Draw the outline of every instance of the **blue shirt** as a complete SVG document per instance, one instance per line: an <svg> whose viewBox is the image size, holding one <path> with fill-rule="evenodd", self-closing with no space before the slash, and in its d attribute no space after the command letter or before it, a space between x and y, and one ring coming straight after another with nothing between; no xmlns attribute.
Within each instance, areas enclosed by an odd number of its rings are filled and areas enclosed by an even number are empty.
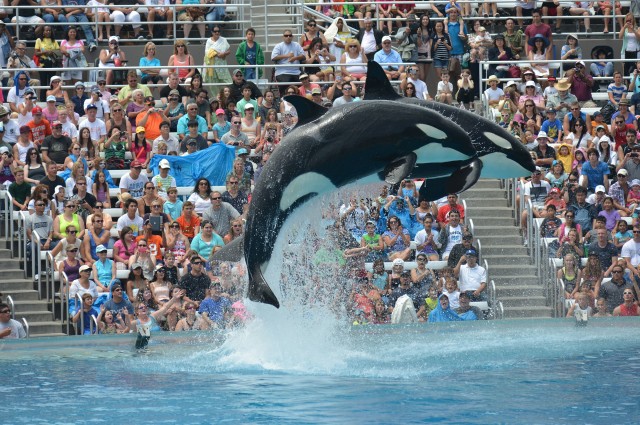
<svg viewBox="0 0 640 425"><path fill-rule="evenodd" d="M176 220L181 214L183 203L184 202L179 199L177 199L175 204L170 202L171 201L166 201L163 206L163 212L171 216L172 220Z"/></svg>
<svg viewBox="0 0 640 425"><path fill-rule="evenodd" d="M142 69L149 66L160 66L161 64L158 58L154 58L151 60L149 60L145 57L141 57L139 61L139 65L140 69ZM148 74L141 72L141 77L146 77Z"/></svg>
<svg viewBox="0 0 640 425"><path fill-rule="evenodd" d="M627 89L626 85L624 83L619 86L619 87L614 84L616 83L610 83L607 89L608 94L609 92L613 93L613 97L616 102L619 102L624 94L626 93Z"/></svg>
<svg viewBox="0 0 640 425"><path fill-rule="evenodd" d="M382 49L375 53L374 59L377 63L381 64L383 69L387 71L393 71L397 70L402 65L397 65L403 62L401 57L399 53L392 49L387 53ZM389 67L389 65L385 66L382 64L387 64L385 63L397 64Z"/></svg>
<svg viewBox="0 0 640 425"><path fill-rule="evenodd" d="M208 313L209 319L215 322L221 321L224 317L225 311L231 309L231 302L227 298L223 297L218 298L218 300L214 300L208 296L202 301L198 310L199 313Z"/></svg>
<svg viewBox="0 0 640 425"><path fill-rule="evenodd" d="M608 165L601 161L598 161L598 164L594 167L592 167L590 162L588 161L583 164L581 174L587 176L588 180L588 189L595 189L596 186L600 185L604 185L604 175L609 175L609 169Z"/></svg>
<svg viewBox="0 0 640 425"><path fill-rule="evenodd" d="M177 133L187 135L188 133L188 122L192 119L186 114L178 120L177 129ZM206 120L202 117L198 115L196 119L198 123L198 133L200 134L208 132L208 128Z"/></svg>
<svg viewBox="0 0 640 425"><path fill-rule="evenodd" d="M549 138L557 142L558 140L559 132L562 128L562 122L558 119L553 120L555 121L546 120L542 123L541 127L541 131L546 132Z"/></svg>
<svg viewBox="0 0 640 425"><path fill-rule="evenodd" d="M457 22L449 22L448 27L448 33L450 38L452 49L450 52L451 55L464 55L464 45L463 41L459 38L460 28L460 24ZM468 33L466 26L464 24L464 34L467 35Z"/></svg>
<svg viewBox="0 0 640 425"><path fill-rule="evenodd" d="M231 125L229 121L225 121L225 125L221 127L219 123L214 124L213 129L213 130L218 132L217 133L220 140L224 135L230 131Z"/></svg>

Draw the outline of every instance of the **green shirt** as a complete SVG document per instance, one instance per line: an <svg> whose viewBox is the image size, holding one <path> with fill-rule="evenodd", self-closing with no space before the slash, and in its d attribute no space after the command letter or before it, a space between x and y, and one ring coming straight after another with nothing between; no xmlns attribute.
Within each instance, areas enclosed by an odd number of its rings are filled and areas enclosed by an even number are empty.
<svg viewBox="0 0 640 425"><path fill-rule="evenodd" d="M9 187L8 191L15 200L21 204L24 204L27 198L31 193L31 184L24 182L20 184L13 182Z"/></svg>

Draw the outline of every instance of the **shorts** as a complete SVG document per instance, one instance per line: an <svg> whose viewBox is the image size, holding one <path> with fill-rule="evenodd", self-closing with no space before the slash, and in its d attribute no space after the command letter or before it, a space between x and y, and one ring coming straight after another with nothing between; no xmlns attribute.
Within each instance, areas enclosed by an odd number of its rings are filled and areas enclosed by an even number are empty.
<svg viewBox="0 0 640 425"><path fill-rule="evenodd" d="M184 11L182 11L178 16L178 21L182 21L185 22L189 21L194 22L200 22L204 21L205 17L204 16L200 16L194 19L191 16L188 12Z"/></svg>
<svg viewBox="0 0 640 425"><path fill-rule="evenodd" d="M64 81L77 80L82 80L82 71L63 71L62 74L62 80Z"/></svg>
<svg viewBox="0 0 640 425"><path fill-rule="evenodd" d="M448 69L449 65L449 59L444 60L438 59L433 59L433 65L435 68Z"/></svg>

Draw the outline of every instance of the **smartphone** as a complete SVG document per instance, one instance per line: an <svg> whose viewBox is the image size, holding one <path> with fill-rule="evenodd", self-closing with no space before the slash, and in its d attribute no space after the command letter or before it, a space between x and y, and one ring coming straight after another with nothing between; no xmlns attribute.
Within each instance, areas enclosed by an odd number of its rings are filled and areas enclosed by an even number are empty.
<svg viewBox="0 0 640 425"><path fill-rule="evenodd" d="M342 81L342 77L341 75L337 75L336 77L336 81Z"/></svg>

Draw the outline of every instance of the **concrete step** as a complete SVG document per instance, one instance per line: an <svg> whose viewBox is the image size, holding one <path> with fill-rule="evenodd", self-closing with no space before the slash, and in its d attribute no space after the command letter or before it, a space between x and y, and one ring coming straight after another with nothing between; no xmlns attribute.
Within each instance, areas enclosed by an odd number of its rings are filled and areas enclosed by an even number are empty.
<svg viewBox="0 0 640 425"><path fill-rule="evenodd" d="M0 258L0 270L8 270L13 269L15 270L20 269L22 263L20 260L16 259L4 258Z"/></svg>
<svg viewBox="0 0 640 425"><path fill-rule="evenodd" d="M501 300L506 299L513 297L526 297L530 296L535 297L542 297L544 292L542 287L539 285L522 285L500 286L497 285L496 290L496 294L497 298Z"/></svg>
<svg viewBox="0 0 640 425"><path fill-rule="evenodd" d="M516 245L502 245L492 246L485 244L485 238L489 242L494 240L485 236L480 238L482 243L482 254L484 259L488 256L493 256L512 255L520 257L524 263L529 264L528 255L528 251L526 247L522 246L522 244Z"/></svg>
<svg viewBox="0 0 640 425"><path fill-rule="evenodd" d="M66 332L66 326L63 330L63 324L59 321L32 321L28 319L30 330L30 336L36 336L43 337L41 336L67 335L62 332Z"/></svg>
<svg viewBox="0 0 640 425"><path fill-rule="evenodd" d="M490 266L489 275L489 279L494 281L496 285L496 288L506 287L521 286L540 286L540 282L539 277L532 273L526 274L515 277L509 277L501 276L498 272L494 272L493 267Z"/></svg>
<svg viewBox="0 0 640 425"><path fill-rule="evenodd" d="M519 234L519 229L512 226L502 225L498 224L490 225L480 225L476 224L474 219L474 237L480 238L484 238L486 236L517 237L521 238Z"/></svg>
<svg viewBox="0 0 640 425"><path fill-rule="evenodd" d="M4 279L0 281L0 291L25 290L33 290L34 286L33 281L29 279Z"/></svg>
<svg viewBox="0 0 640 425"><path fill-rule="evenodd" d="M14 291L3 290L2 292L5 297L9 295L15 301L39 300L38 294L36 290L12 290Z"/></svg>
<svg viewBox="0 0 640 425"><path fill-rule="evenodd" d="M503 197L490 197L482 197L469 199L465 199L467 204L468 208L483 207L487 207L506 208L508 207L507 200Z"/></svg>
<svg viewBox="0 0 640 425"><path fill-rule="evenodd" d="M500 216L492 217L482 217L476 218L472 213L468 217L473 220L475 227L496 227L504 229L515 229L519 231L518 229L514 227L515 223L514 218L510 217L498 217Z"/></svg>
<svg viewBox="0 0 640 425"><path fill-rule="evenodd" d="M15 316L17 321L21 321L25 317L29 323L36 322L46 322L53 321L53 313L49 311L24 311L22 312L16 312Z"/></svg>
<svg viewBox="0 0 640 425"><path fill-rule="evenodd" d="M485 218L508 218L513 219L514 211L510 208L479 207L473 206L468 206L466 215L474 220L474 222L479 222ZM515 222L511 223L512 226Z"/></svg>
<svg viewBox="0 0 640 425"><path fill-rule="evenodd" d="M30 330L30 338L39 338L54 337L67 336L67 334L63 333L53 333L37 334L33 334Z"/></svg>
<svg viewBox="0 0 640 425"><path fill-rule="evenodd" d="M522 276L535 276L537 271L535 266L527 265L529 264L515 265L493 265L489 264L489 272L492 279L501 278L510 278L517 279Z"/></svg>
<svg viewBox="0 0 640 425"><path fill-rule="evenodd" d="M21 312L38 311L48 311L48 303L43 300L35 300L28 300L14 301L15 309L16 314L21 314Z"/></svg>
<svg viewBox="0 0 640 425"><path fill-rule="evenodd" d="M543 296L522 296L520 297L498 297L505 307L526 307L524 308L533 307L540 307L545 306L546 302L546 298Z"/></svg>
<svg viewBox="0 0 640 425"><path fill-rule="evenodd" d="M494 266L507 265L531 265L528 257L521 255L513 255L509 252L502 255L487 255L485 252L484 246L483 244L482 253L482 259L488 261L489 267L493 268Z"/></svg>
<svg viewBox="0 0 640 425"><path fill-rule="evenodd" d="M504 318L552 318L552 308L544 306L536 307L509 307L503 303L504 307Z"/></svg>
<svg viewBox="0 0 640 425"><path fill-rule="evenodd" d="M467 191L463 193L462 197L468 202L472 199L482 199L491 198L504 199L506 202L506 193L504 189L496 188L490 188L486 189L482 188L474 188L473 190Z"/></svg>
<svg viewBox="0 0 640 425"><path fill-rule="evenodd" d="M500 186L501 182L497 179L479 179L468 191L464 192L466 193L472 192L479 189L492 189L503 190Z"/></svg>
<svg viewBox="0 0 640 425"><path fill-rule="evenodd" d="M24 279L24 272L22 269L16 268L7 269L3 268L0 268L3 280L4 279Z"/></svg>
<svg viewBox="0 0 640 425"><path fill-rule="evenodd" d="M483 252L484 252L485 247L495 247L507 249L507 247L523 247L523 239L516 230L514 234L505 235L501 232L505 230L504 228L496 233L488 235L487 234L480 236L474 233L474 237L481 239Z"/></svg>

